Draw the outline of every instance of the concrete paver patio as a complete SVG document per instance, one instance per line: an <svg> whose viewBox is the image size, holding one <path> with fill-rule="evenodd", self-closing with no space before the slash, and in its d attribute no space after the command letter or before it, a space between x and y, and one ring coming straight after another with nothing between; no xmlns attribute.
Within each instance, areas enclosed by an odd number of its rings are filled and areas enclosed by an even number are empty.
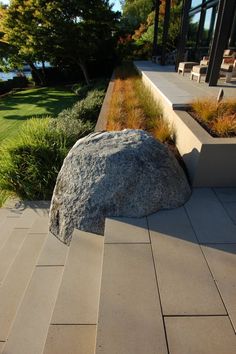
<svg viewBox="0 0 236 354"><path fill-rule="evenodd" d="M194 190L190 199L183 207L171 210L164 210L147 217L147 224L134 219L117 219L106 219L109 232L105 234L104 257L97 339L97 353L110 354L121 352L125 354L135 354L139 353L154 354L236 354L235 318L236 300L236 225L224 203L233 203L236 199L236 189L215 189L206 188ZM149 277L154 271L156 275L156 288L148 289L154 278L148 278L144 270L149 261ZM149 231L149 244L151 252L147 254L146 232ZM129 243L125 241L126 224ZM148 338L152 332L152 339ZM154 336L153 329L157 332ZM152 311L149 307L152 303Z"/></svg>
<svg viewBox="0 0 236 354"><path fill-rule="evenodd" d="M7 354L135 354L236 354L236 222L235 218L236 188L194 189L190 200L182 207L171 210L164 210L142 219L112 218L106 220L105 237L89 234L76 230L69 248L47 232L48 216L48 204L29 203L26 209L0 209L1 240L0 251L0 354Z"/></svg>
<svg viewBox="0 0 236 354"><path fill-rule="evenodd" d="M217 86L209 87L207 83L203 80L199 83L195 81L191 81L189 78L190 74L185 74L185 76L179 75L174 71L174 66L164 66L158 65L149 61L136 61L135 64L138 69L150 82L159 92L162 95L166 98L166 102L174 109L185 107L187 105L196 98L217 97L220 89L223 88L225 97L235 97L236 87L236 78L233 78L231 83L225 83L225 79L220 79Z"/></svg>

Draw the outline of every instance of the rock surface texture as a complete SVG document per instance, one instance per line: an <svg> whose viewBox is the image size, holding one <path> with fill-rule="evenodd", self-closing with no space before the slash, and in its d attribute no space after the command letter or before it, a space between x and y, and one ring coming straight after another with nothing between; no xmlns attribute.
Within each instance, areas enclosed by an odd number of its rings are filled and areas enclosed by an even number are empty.
<svg viewBox="0 0 236 354"><path fill-rule="evenodd" d="M71 237L74 228L103 235L105 218L109 216L142 217L164 208L173 208L181 206L190 197L190 188L184 173L177 161L165 146L141 130L124 130L117 132L108 132L94 133L78 141L73 147L66 158L57 179L50 210L50 231L63 242L69 244Z"/></svg>

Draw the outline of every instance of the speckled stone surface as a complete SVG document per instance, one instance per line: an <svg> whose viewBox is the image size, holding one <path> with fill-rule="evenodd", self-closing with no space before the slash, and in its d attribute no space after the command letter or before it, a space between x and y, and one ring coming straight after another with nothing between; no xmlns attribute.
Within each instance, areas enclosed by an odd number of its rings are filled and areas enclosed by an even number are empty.
<svg viewBox="0 0 236 354"><path fill-rule="evenodd" d="M50 210L50 231L65 243L69 243L74 228L98 234L104 234L105 216L143 217L164 208L174 208L184 204L190 195L190 188L184 173L176 160L167 147L156 140L142 130L122 130L124 131L94 133L78 141L71 150L65 160L57 179Z"/></svg>

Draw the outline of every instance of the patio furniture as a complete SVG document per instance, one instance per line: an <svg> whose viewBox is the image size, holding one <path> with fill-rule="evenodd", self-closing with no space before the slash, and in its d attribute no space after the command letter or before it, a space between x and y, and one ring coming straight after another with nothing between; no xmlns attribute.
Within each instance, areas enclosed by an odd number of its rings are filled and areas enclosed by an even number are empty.
<svg viewBox="0 0 236 354"><path fill-rule="evenodd" d="M209 56L204 56L200 62L200 65L208 65L209 63Z"/></svg>
<svg viewBox="0 0 236 354"><path fill-rule="evenodd" d="M225 75L226 79L226 83L229 83L231 81L232 77L236 75L236 59L224 59L222 65L221 63L220 73L221 75Z"/></svg>
<svg viewBox="0 0 236 354"><path fill-rule="evenodd" d="M195 75L197 78L198 83L200 83L201 79L201 77L206 75L207 70L208 66L206 65L195 65L197 66L193 66L190 76L190 78L192 81Z"/></svg>
<svg viewBox="0 0 236 354"><path fill-rule="evenodd" d="M236 52L234 50L226 49L228 50L224 50L223 58L233 58L233 60L236 56Z"/></svg>
<svg viewBox="0 0 236 354"><path fill-rule="evenodd" d="M191 71L194 66L199 65L199 63L197 62L180 62L178 68L178 74L180 74L182 72L183 77L186 72L191 72Z"/></svg>

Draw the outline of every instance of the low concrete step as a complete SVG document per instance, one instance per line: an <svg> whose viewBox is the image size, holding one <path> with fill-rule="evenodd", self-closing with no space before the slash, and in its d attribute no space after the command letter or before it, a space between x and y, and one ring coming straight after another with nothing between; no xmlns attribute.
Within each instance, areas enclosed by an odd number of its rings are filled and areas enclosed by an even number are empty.
<svg viewBox="0 0 236 354"><path fill-rule="evenodd" d="M26 354L41 354L43 350L53 310L60 283L63 270L63 266L47 266L43 267L36 267L18 312L8 339L2 353L5 354L9 353Z"/></svg>
<svg viewBox="0 0 236 354"><path fill-rule="evenodd" d="M103 264L97 335L96 348L96 354L114 354L118 353L127 354L167 354L167 348L163 321L155 273L152 251L149 237L148 236L147 223L138 219L129 220L125 219L114 219L106 221L105 236L104 255ZM123 227L119 226L123 224L129 223L125 231Z"/></svg>
<svg viewBox="0 0 236 354"><path fill-rule="evenodd" d="M72 239L59 292L51 322L44 350L44 354L94 354L96 329L97 321L100 286L104 237L76 230L75 229Z"/></svg>
<svg viewBox="0 0 236 354"><path fill-rule="evenodd" d="M13 231L15 229L16 225L19 220L19 218L9 218L7 216L1 224L0 227L1 228L0 233L0 249L2 249Z"/></svg>
<svg viewBox="0 0 236 354"><path fill-rule="evenodd" d="M21 248L16 257L9 270L4 282L0 288L0 341L5 341L8 339L8 335L16 315L18 309L30 280L36 263L38 258L47 234L28 234L23 243Z"/></svg>
<svg viewBox="0 0 236 354"><path fill-rule="evenodd" d="M10 267L18 253L25 239L28 235L28 229L14 229L14 230L11 234L8 239L0 250L0 284L1 286L7 273L10 268Z"/></svg>

